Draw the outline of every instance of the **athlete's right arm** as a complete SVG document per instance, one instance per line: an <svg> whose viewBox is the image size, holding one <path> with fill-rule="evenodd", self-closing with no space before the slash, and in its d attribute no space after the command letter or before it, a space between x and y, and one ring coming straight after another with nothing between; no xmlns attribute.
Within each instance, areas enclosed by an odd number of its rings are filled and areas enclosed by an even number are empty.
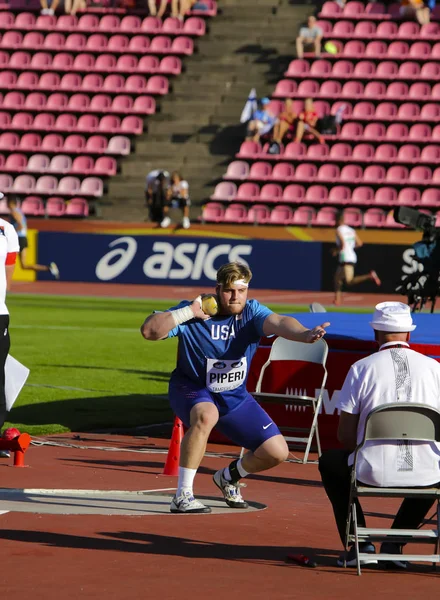
<svg viewBox="0 0 440 600"><path fill-rule="evenodd" d="M167 338L170 331L176 327L192 319L197 318L205 320L210 317L202 311L201 305L201 298L199 295L191 304L183 307L168 311L162 312L157 312L147 317L141 328L141 333L144 338L151 341L163 340Z"/></svg>

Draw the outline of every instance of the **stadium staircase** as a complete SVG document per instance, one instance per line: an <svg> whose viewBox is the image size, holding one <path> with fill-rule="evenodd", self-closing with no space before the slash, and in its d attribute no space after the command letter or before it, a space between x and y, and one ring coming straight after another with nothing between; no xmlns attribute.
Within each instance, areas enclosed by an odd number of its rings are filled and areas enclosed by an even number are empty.
<svg viewBox="0 0 440 600"><path fill-rule="evenodd" d="M324 42L333 42L338 52L324 55L319 59L307 53L303 60L293 59L272 93L271 109L277 114L282 108L284 99L291 96L298 112L307 96L314 98L317 111L322 115L336 112L341 105L345 105L344 120L336 135L325 136L325 145L305 139L303 143L288 142L278 155L267 154L268 146L250 141L243 142L233 162L229 166L202 214L205 221L262 224L335 226L337 211L343 207L347 223L357 227L388 228L402 227L393 220L392 208L397 205L409 206L436 215L436 225L440 225L440 7L434 9L431 23L421 26L413 20L404 22L399 19L399 5L386 6L380 2L366 4L350 0L343 9L334 1L323 3L318 22L324 30Z"/></svg>

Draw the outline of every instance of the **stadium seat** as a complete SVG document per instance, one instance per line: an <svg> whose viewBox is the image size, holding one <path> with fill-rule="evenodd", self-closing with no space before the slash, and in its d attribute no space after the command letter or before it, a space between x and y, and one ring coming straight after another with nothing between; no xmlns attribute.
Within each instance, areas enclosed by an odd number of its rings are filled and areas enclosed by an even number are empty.
<svg viewBox="0 0 440 600"><path fill-rule="evenodd" d="M234 199L238 201L255 202L259 197L259 186L256 184L251 182L247 182L242 184L238 187L237 193Z"/></svg>
<svg viewBox="0 0 440 600"><path fill-rule="evenodd" d="M48 156L44 154L33 154L29 159L26 166L26 170L31 172L42 173L46 172L50 167L50 160ZM11 155L11 157L16 156L24 156L22 155Z"/></svg>
<svg viewBox="0 0 440 600"><path fill-rule="evenodd" d="M221 182L216 185L214 192L215 193L211 195L210 199L215 201L217 200L230 201L234 199L237 193L237 187L234 183L230 182Z"/></svg>
<svg viewBox="0 0 440 600"><path fill-rule="evenodd" d="M247 216L247 211L245 206L241 204L234 203L229 205L228 205L225 211L223 219L224 222L235 223L245 223Z"/></svg>
<svg viewBox="0 0 440 600"><path fill-rule="evenodd" d="M303 186L296 184L289 184L284 188L282 200L284 203L293 204L299 204L304 202L305 194L305 190Z"/></svg>
<svg viewBox="0 0 440 600"><path fill-rule="evenodd" d="M71 164L71 168L68 170L72 174L78 174L82 175L89 174L93 171L94 167L94 163L93 159L89 156L76 156ZM102 158L108 158L106 157L99 157Z"/></svg>
<svg viewBox="0 0 440 600"><path fill-rule="evenodd" d="M345 208L343 213L344 215L344 222L349 226L358 228L362 226L363 222L362 212L359 208L349 207L350 208Z"/></svg>
<svg viewBox="0 0 440 600"><path fill-rule="evenodd" d="M351 200L353 204L360 205L364 204L368 205L373 203L374 195L374 191L372 187L366 186L361 186L354 188L352 192L352 196Z"/></svg>
<svg viewBox="0 0 440 600"><path fill-rule="evenodd" d="M224 179L238 180L243 179L247 179L249 172L249 164L243 161L237 160L229 164L226 172L223 176Z"/></svg>
<svg viewBox="0 0 440 600"><path fill-rule="evenodd" d="M65 214L65 216L76 217L87 217L89 214L89 209L88 204L86 200L82 198L72 198L67 204Z"/></svg>
<svg viewBox="0 0 440 600"><path fill-rule="evenodd" d="M366 228L379 228L384 227L386 218L385 213L382 209L376 208L370 208L365 211L363 218L363 223Z"/></svg>
<svg viewBox="0 0 440 600"><path fill-rule="evenodd" d="M256 225L261 224L265 224L269 221L270 217L270 211L267 206L259 204L255 204L249 208L249 210L246 219L247 222Z"/></svg>
<svg viewBox="0 0 440 600"><path fill-rule="evenodd" d="M36 196L30 196L25 198L22 202L20 207L24 214L28 216L34 216L36 217L45 215L44 205L40 197Z"/></svg>
<svg viewBox="0 0 440 600"><path fill-rule="evenodd" d="M223 205L217 202L209 202L203 207L202 212L202 220L209 222L222 222L224 217L224 213L225 209L224 209Z"/></svg>
<svg viewBox="0 0 440 600"><path fill-rule="evenodd" d="M273 225L288 225L292 224L293 220L293 210L289 206L281 205L277 205L271 211L269 219L269 223Z"/></svg>
<svg viewBox="0 0 440 600"><path fill-rule="evenodd" d="M35 193L43 195L50 195L55 193L57 189L58 183L57 178L51 175L43 175L37 179L35 187Z"/></svg>
<svg viewBox="0 0 440 600"><path fill-rule="evenodd" d="M313 207L305 206L300 206L295 210L292 221L292 225L301 225L310 226L315 224L316 216L316 211Z"/></svg>
<svg viewBox="0 0 440 600"><path fill-rule="evenodd" d="M51 197L47 199L46 206L46 215L49 217L61 217L65 215L66 209L66 205L64 199L60 197Z"/></svg>
<svg viewBox="0 0 440 600"><path fill-rule="evenodd" d="M316 216L315 225L330 227L335 227L336 225L337 208L328 206L320 209Z"/></svg>
<svg viewBox="0 0 440 600"><path fill-rule="evenodd" d="M397 204L401 205L410 206L416 207L420 203L421 195L419 190L415 188L403 188L398 194L397 200Z"/></svg>
<svg viewBox="0 0 440 600"><path fill-rule="evenodd" d="M277 184L271 183L263 185L260 191L259 198L259 202L272 203L278 203L282 198L283 194L283 190L281 186Z"/></svg>
<svg viewBox="0 0 440 600"><path fill-rule="evenodd" d="M277 181L293 181L295 173L294 168L291 164L287 163L277 163L272 170L271 179Z"/></svg>
<svg viewBox="0 0 440 600"><path fill-rule="evenodd" d="M50 172L59 173L68 173L72 168L72 160L69 156L60 154L61 155L55 155L51 160L49 166L45 168Z"/></svg>
<svg viewBox="0 0 440 600"><path fill-rule="evenodd" d="M248 178L252 180L259 181L264 181L271 178L272 167L269 163L262 161L257 161L251 165L249 172Z"/></svg>

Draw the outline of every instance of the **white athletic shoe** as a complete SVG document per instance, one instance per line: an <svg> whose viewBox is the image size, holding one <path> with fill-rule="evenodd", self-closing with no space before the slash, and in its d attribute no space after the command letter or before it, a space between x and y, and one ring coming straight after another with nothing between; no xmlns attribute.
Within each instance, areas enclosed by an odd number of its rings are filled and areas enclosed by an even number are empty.
<svg viewBox="0 0 440 600"><path fill-rule="evenodd" d="M222 492L225 500L228 506L232 508L247 509L249 505L241 496L240 487L245 487L245 484L231 482L225 479L223 475L223 468L215 473L213 477L213 481Z"/></svg>
<svg viewBox="0 0 440 600"><path fill-rule="evenodd" d="M59 270L56 264L57 263L51 262L49 266L49 270L51 274L55 279L59 280L60 276Z"/></svg>
<svg viewBox="0 0 440 600"><path fill-rule="evenodd" d="M160 224L161 228L166 228L170 225L171 221L170 217L166 216L166 218L165 216Z"/></svg>
<svg viewBox="0 0 440 600"><path fill-rule="evenodd" d="M183 228L185 229L189 229L190 227L190 221L188 217L183 217L182 224Z"/></svg>
<svg viewBox="0 0 440 600"><path fill-rule="evenodd" d="M195 499L191 491L185 491L178 497L175 496L172 501L170 507L170 512L174 513L189 514L211 513L211 509L203 504L199 501Z"/></svg>

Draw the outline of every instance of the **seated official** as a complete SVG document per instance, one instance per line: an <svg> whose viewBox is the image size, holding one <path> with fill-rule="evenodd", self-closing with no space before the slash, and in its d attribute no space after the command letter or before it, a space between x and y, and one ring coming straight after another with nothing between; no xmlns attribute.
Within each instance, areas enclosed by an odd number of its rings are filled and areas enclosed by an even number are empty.
<svg viewBox="0 0 440 600"><path fill-rule="evenodd" d="M340 393L339 406L341 411L337 437L345 449L331 450L323 453L319 461L319 468L326 493L332 505L341 542L345 542L351 475L355 448L363 441L366 419L372 410L380 406L397 402L407 402L422 403L440 410L440 363L411 349L409 345L410 333L414 328L409 306L399 302L384 302L377 305L371 324L375 332L375 339L379 345L379 352L358 361L351 366ZM356 478L363 484L380 487L427 487L439 485L440 479L440 448L436 443L412 442L368 442L358 456ZM392 525L393 529L417 529L435 501L428 498L405 498L402 503ZM371 559L362 560L360 564L378 564L374 557L376 550L372 542L359 543L360 552L373 554ZM402 554L402 543L384 542L381 546L381 553ZM352 544L347 554L347 566L356 566L355 548ZM359 526L365 527L365 519L360 505L357 501L357 520ZM388 561L387 566L406 568L405 561ZM344 558L343 554L338 561L338 566L343 566Z"/></svg>

